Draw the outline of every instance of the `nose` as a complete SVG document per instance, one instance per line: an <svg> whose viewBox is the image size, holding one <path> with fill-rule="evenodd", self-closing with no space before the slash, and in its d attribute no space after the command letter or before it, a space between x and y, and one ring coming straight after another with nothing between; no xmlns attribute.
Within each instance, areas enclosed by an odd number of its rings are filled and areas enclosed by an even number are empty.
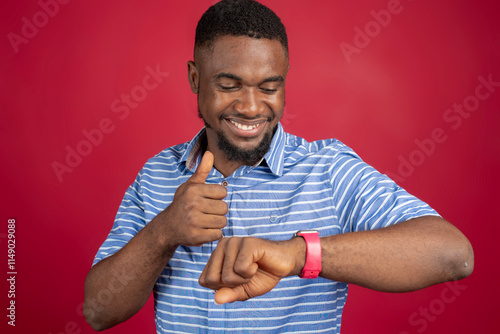
<svg viewBox="0 0 500 334"><path fill-rule="evenodd" d="M246 88L240 92L240 94L235 104L234 103L234 108L236 112L244 114L251 118L252 117L259 115L263 113L264 105L263 101L259 96L258 90L253 88Z"/></svg>

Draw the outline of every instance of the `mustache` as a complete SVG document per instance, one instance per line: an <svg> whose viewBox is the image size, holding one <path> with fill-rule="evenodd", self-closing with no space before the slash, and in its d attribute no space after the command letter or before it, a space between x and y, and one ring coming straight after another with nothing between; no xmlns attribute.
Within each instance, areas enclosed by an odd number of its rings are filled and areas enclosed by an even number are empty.
<svg viewBox="0 0 500 334"><path fill-rule="evenodd" d="M249 117L245 114L241 113L230 112L232 113L225 113L221 114L218 118L220 122L221 121L228 117L241 119L245 120L250 121L263 118L262 116ZM267 120L267 121L271 121L275 119L276 115L270 115L264 118ZM198 116L199 118L204 120L204 118L199 107L198 108Z"/></svg>
<svg viewBox="0 0 500 334"><path fill-rule="evenodd" d="M243 113L240 113L233 112L229 113L225 113L221 114L218 118L220 122L226 118L234 118L244 120L251 121L264 118L269 122L275 119L276 116L274 114L267 116L257 115L253 117L249 117L249 116Z"/></svg>

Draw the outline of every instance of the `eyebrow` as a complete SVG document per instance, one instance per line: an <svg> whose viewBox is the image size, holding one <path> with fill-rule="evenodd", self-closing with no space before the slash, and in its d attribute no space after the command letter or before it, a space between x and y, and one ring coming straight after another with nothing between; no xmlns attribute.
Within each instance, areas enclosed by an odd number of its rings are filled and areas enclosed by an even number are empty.
<svg viewBox="0 0 500 334"><path fill-rule="evenodd" d="M226 78L241 81L243 81L244 80L240 77L230 73L222 72L223 73L219 73L214 76L214 79ZM275 76L269 77L264 79L261 83L272 82L284 82L284 78L280 75Z"/></svg>
<svg viewBox="0 0 500 334"><path fill-rule="evenodd" d="M262 81L263 83L268 82L284 82L284 78L280 75L277 75L277 76L270 77L265 79Z"/></svg>
<svg viewBox="0 0 500 334"><path fill-rule="evenodd" d="M235 80L242 81L242 78L230 73L229 73L221 72L223 73L219 73L214 76L214 79L227 78Z"/></svg>

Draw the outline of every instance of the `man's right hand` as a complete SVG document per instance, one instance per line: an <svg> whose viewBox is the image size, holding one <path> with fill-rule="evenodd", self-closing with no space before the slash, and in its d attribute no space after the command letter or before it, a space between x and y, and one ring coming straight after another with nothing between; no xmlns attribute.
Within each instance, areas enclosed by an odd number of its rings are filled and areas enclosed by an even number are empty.
<svg viewBox="0 0 500 334"><path fill-rule="evenodd" d="M225 215L228 211L228 204L222 201L227 195L227 189L221 185L215 184L206 184L205 181L213 166L214 160L213 153L206 151L201 162L192 176L183 184L176 191L173 202L160 214L164 216L163 222L168 224L167 230L170 235L169 239L173 241L176 245L193 246L200 246L205 243L221 239L223 237L222 228L226 226L227 220Z"/></svg>
<svg viewBox="0 0 500 334"><path fill-rule="evenodd" d="M222 229L226 224L226 214L229 206L223 201L227 194L226 188L217 184L204 184L213 166L214 158L212 153L206 151L199 166L192 176L176 190L172 203L132 238L122 249L111 256L104 259L92 267L87 277L85 285L85 303L83 307L83 311L88 322L95 330L102 330L113 326L128 319L140 309L147 301L160 274L176 249L179 245L192 246L200 246L205 243L220 239L222 235ZM110 293L103 302L101 296L102 290ZM108 287L123 287L117 290ZM125 275L121 277L118 273Z"/></svg>

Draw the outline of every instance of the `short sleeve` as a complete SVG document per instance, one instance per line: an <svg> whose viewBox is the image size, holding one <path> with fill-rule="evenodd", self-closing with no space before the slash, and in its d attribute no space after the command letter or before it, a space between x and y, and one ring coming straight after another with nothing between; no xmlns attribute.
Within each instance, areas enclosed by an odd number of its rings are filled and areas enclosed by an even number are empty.
<svg viewBox="0 0 500 334"><path fill-rule="evenodd" d="M142 173L142 170L138 175L133 184L129 186L120 205L112 228L106 239L99 249L92 264L96 265L99 261L112 255L124 247L146 224L144 209L143 198L140 186Z"/></svg>
<svg viewBox="0 0 500 334"><path fill-rule="evenodd" d="M342 144L336 156L335 162L331 168L333 193L343 233L378 229L411 219L428 215L439 216L439 214L426 203L409 193L398 185L386 175L382 174L359 158L350 148Z"/></svg>

